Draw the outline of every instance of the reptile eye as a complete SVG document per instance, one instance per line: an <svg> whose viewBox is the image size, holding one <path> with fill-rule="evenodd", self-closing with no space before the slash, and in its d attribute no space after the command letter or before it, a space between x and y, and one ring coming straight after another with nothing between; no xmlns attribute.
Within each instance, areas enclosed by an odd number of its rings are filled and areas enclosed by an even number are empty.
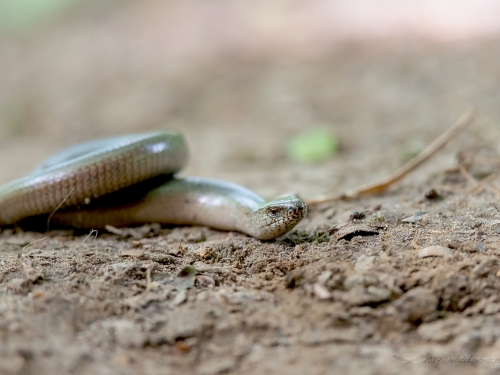
<svg viewBox="0 0 500 375"><path fill-rule="evenodd" d="M271 216L273 216L277 214L278 210L276 207L271 207L269 210Z"/></svg>

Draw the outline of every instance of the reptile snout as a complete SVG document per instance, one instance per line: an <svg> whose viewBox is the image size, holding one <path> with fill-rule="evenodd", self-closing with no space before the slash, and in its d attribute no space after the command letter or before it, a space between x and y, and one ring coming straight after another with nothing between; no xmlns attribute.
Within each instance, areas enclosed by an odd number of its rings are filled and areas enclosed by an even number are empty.
<svg viewBox="0 0 500 375"><path fill-rule="evenodd" d="M295 196L284 197L278 198L266 204L254 212L253 220L255 227L255 237L262 239L270 239L278 237L288 232L296 226L307 214L307 205Z"/></svg>
<svg viewBox="0 0 500 375"><path fill-rule="evenodd" d="M291 219L298 219L299 221L307 215L307 205L303 202L297 198L294 200L292 205L288 208L288 217Z"/></svg>

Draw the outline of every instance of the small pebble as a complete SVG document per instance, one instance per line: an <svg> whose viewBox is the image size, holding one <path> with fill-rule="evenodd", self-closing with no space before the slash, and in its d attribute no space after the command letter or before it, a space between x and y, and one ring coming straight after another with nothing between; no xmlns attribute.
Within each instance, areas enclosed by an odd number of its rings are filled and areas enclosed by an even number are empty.
<svg viewBox="0 0 500 375"><path fill-rule="evenodd" d="M197 275L195 278L195 285L198 286L203 286L207 287L211 285L214 286L215 286L215 281L212 277L205 275Z"/></svg>
<svg viewBox="0 0 500 375"><path fill-rule="evenodd" d="M331 294L325 286L321 284L317 283L316 282L313 286L313 291L316 296L317 297L322 300L329 299L331 296Z"/></svg>
<svg viewBox="0 0 500 375"><path fill-rule="evenodd" d="M332 272L330 271L325 271L321 273L321 274L318 278L318 283L323 285L329 280L332 275Z"/></svg>
<svg viewBox="0 0 500 375"><path fill-rule="evenodd" d="M207 246L204 246L200 249L199 253L200 257L202 257L204 259L208 258L213 253L213 249L212 248Z"/></svg>
<svg viewBox="0 0 500 375"><path fill-rule="evenodd" d="M430 246L419 250L418 252L418 256L419 258L432 257L438 257L451 256L452 254L451 250L449 248L442 246L436 245L434 246Z"/></svg>
<svg viewBox="0 0 500 375"><path fill-rule="evenodd" d="M422 220L423 218L422 214L420 213L416 213L411 216L403 219L402 218L401 222L408 223L415 223Z"/></svg>
<svg viewBox="0 0 500 375"><path fill-rule="evenodd" d="M376 257L372 256L361 255L357 260L355 264L355 271L361 272L366 271L372 268L374 264L375 258Z"/></svg>

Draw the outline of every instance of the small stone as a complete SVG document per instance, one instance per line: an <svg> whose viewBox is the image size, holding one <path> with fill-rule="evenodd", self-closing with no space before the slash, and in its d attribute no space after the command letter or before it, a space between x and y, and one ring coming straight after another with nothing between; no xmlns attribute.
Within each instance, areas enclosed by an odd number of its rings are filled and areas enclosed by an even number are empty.
<svg viewBox="0 0 500 375"><path fill-rule="evenodd" d="M122 257L134 257L139 258L143 256L144 252L143 250L137 249L131 249L127 250L121 251L119 255Z"/></svg>
<svg viewBox="0 0 500 375"><path fill-rule="evenodd" d="M252 349L253 343L249 337L247 335L243 333L239 333L235 338L232 345L232 354L236 356L237 357L241 357L249 353Z"/></svg>
<svg viewBox="0 0 500 375"><path fill-rule="evenodd" d="M418 256L419 258L432 257L438 257L451 256L452 254L451 250L448 248L443 246L435 245L434 246L430 246L419 250L418 252Z"/></svg>
<svg viewBox="0 0 500 375"><path fill-rule="evenodd" d="M122 319L110 323L111 328L113 328L116 340L118 344L127 348L140 347L142 346L145 340L144 334L141 330L139 325L129 320Z"/></svg>
<svg viewBox="0 0 500 375"><path fill-rule="evenodd" d="M209 258L213 252L213 250L212 248L207 246L203 246L200 250L199 253L200 257L204 259Z"/></svg>
<svg viewBox="0 0 500 375"><path fill-rule="evenodd" d="M422 220L423 218L422 213L418 212L409 217L402 219L401 222L408 223L415 223Z"/></svg>
<svg viewBox="0 0 500 375"><path fill-rule="evenodd" d="M173 306L177 306L181 304L186 301L187 297L187 293L186 289L183 289L176 295L172 302Z"/></svg>
<svg viewBox="0 0 500 375"><path fill-rule="evenodd" d="M166 324L154 329L154 333L156 342L165 342L172 344L181 339L185 341L189 338L201 338L206 334L210 334L214 323L214 319L219 316L218 309L214 309L210 304L204 303L198 303L194 308L192 304L181 305L173 309L164 311L164 315L158 318ZM221 319L219 324L223 325L225 322Z"/></svg>
<svg viewBox="0 0 500 375"><path fill-rule="evenodd" d="M125 354L119 354L113 357L113 362L118 365L121 366L126 367L130 366L133 362L133 359L129 356Z"/></svg>
<svg viewBox="0 0 500 375"><path fill-rule="evenodd" d="M325 300L330 298L331 296L331 294L325 286L321 284L317 283L316 282L313 286L313 291L316 296L317 297L321 300Z"/></svg>
<svg viewBox="0 0 500 375"><path fill-rule="evenodd" d="M498 303L490 303L484 308L483 313L486 315L491 315L500 312L500 304Z"/></svg>
<svg viewBox="0 0 500 375"><path fill-rule="evenodd" d="M44 296L45 294L43 290L41 289L34 289L32 292L32 296L35 298L40 298Z"/></svg>
<svg viewBox="0 0 500 375"><path fill-rule="evenodd" d="M2 357L0 361L0 374L19 374L23 373L23 367L26 372L26 361L21 354L10 354L8 358Z"/></svg>
<svg viewBox="0 0 500 375"><path fill-rule="evenodd" d="M457 321L449 320L438 320L433 322L422 324L417 328L417 333L420 338L428 341L441 343L445 343L449 341L455 337L457 333L461 331L461 327Z"/></svg>
<svg viewBox="0 0 500 375"><path fill-rule="evenodd" d="M206 236L204 232L199 228L189 228L188 232L186 236L186 240L189 242L202 242L206 241Z"/></svg>
<svg viewBox="0 0 500 375"><path fill-rule="evenodd" d="M366 291L373 297L372 300L374 302L379 302L389 300L392 294L390 290L383 288L373 286L369 286Z"/></svg>
<svg viewBox="0 0 500 375"><path fill-rule="evenodd" d="M486 276L491 272L496 263L496 259L492 258L488 258L488 259L483 260L480 264L474 267L472 271L472 275L476 278Z"/></svg>
<svg viewBox="0 0 500 375"><path fill-rule="evenodd" d="M234 358L226 357L223 358L214 358L210 359L202 364L199 368L197 373L200 375L214 375L224 373L226 373L234 367L237 361Z"/></svg>
<svg viewBox="0 0 500 375"><path fill-rule="evenodd" d="M481 314L488 305L492 300L491 298L495 298L496 297L492 296L489 298L484 298L475 304L471 306L467 307L463 313L464 315L469 316Z"/></svg>
<svg viewBox="0 0 500 375"><path fill-rule="evenodd" d="M490 221L489 222L489 226L491 230L497 233L500 233L500 220L492 220Z"/></svg>
<svg viewBox="0 0 500 375"><path fill-rule="evenodd" d="M375 256L371 256L361 255L357 260L354 267L355 271L359 272L366 271L372 268L375 260Z"/></svg>
<svg viewBox="0 0 500 375"><path fill-rule="evenodd" d="M195 278L195 286L203 286L201 287L215 286L215 281L212 277L205 275L197 275Z"/></svg>
<svg viewBox="0 0 500 375"><path fill-rule="evenodd" d="M465 352L472 353L476 351L480 346L487 345L491 345L492 341L494 341L491 336L491 332L487 333L483 332L479 329L470 329L472 330L463 333L455 338L453 342L454 347L460 348L460 350Z"/></svg>
<svg viewBox="0 0 500 375"><path fill-rule="evenodd" d="M333 273L330 271L325 271L321 273L321 274L318 278L318 283L324 285L331 277Z"/></svg>
<svg viewBox="0 0 500 375"><path fill-rule="evenodd" d="M20 292L23 288L29 284L29 283L30 282L23 278L13 278L15 279L11 279L7 284L7 289L11 290L15 292Z"/></svg>
<svg viewBox="0 0 500 375"><path fill-rule="evenodd" d="M391 299L392 295L391 291L387 289L374 286L370 286L366 288L360 285L358 285L346 292L343 292L336 290L332 293L335 300L341 301L350 306L364 306L369 305L378 304Z"/></svg>
<svg viewBox="0 0 500 375"><path fill-rule="evenodd" d="M183 248L181 244L177 245L179 246L171 246L167 248L167 253L170 255L179 255L183 250Z"/></svg>
<svg viewBox="0 0 500 375"><path fill-rule="evenodd" d="M397 310L399 317L403 320L413 323L426 322L434 320L436 317L436 311L438 303L438 298L428 289L421 287L417 287L404 294L397 300L393 303L393 307Z"/></svg>
<svg viewBox="0 0 500 375"><path fill-rule="evenodd" d="M344 280L343 284L343 288L346 290L350 290L354 288L359 286L363 287L368 284L370 283L368 282L367 281L367 277L364 275L359 274L355 273L355 274L348 275Z"/></svg>

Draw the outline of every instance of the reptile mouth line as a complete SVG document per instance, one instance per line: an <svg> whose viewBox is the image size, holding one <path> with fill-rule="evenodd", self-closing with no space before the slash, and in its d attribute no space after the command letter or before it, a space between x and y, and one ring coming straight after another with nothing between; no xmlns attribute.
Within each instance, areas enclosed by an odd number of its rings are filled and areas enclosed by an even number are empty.
<svg viewBox="0 0 500 375"><path fill-rule="evenodd" d="M276 221L272 221L272 222L265 225L262 227L268 227L274 224L279 223L284 224L285 222L285 220L282 221L278 220L274 220ZM302 220L298 217L300 215L296 215L298 216L295 218L292 219L294 220L298 220L298 221ZM292 220L286 220L288 222ZM303 218L306 216L304 215L302 218Z"/></svg>

